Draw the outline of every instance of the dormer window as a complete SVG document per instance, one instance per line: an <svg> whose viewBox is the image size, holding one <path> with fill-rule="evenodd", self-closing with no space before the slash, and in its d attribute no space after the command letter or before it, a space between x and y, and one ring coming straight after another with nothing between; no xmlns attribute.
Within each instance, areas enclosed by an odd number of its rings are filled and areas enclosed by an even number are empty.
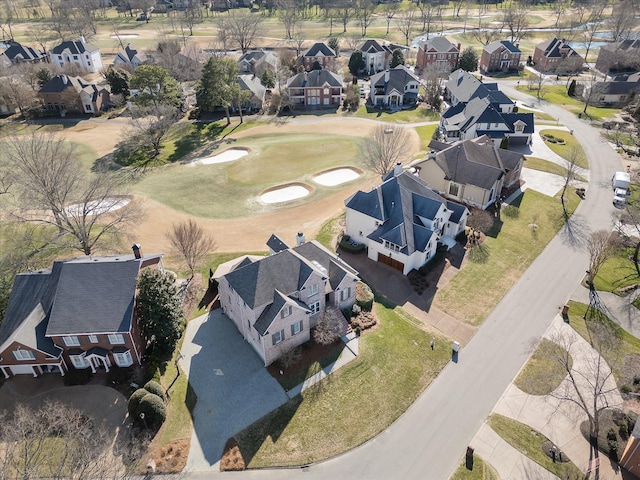
<svg viewBox="0 0 640 480"><path fill-rule="evenodd" d="M285 318L291 315L292 311L292 306L290 305L286 305L281 311L281 318Z"/></svg>
<svg viewBox="0 0 640 480"><path fill-rule="evenodd" d="M307 290L307 297L310 297L316 295L318 292L318 285L316 284L311 284Z"/></svg>

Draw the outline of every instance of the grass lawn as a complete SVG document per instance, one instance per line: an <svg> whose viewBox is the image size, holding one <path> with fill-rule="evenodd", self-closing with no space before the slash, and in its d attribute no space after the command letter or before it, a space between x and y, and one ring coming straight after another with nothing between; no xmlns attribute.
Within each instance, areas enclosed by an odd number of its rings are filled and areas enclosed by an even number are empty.
<svg viewBox="0 0 640 480"><path fill-rule="evenodd" d="M402 414L451 359L449 341L436 331L424 332L406 321L394 310L376 303L375 310L381 325L360 337L360 356L319 384L304 392L235 436L249 469L276 466L301 465L327 458L359 445L381 432ZM436 336L436 350L429 349L430 339Z"/></svg>
<svg viewBox="0 0 640 480"><path fill-rule="evenodd" d="M531 190L526 190L516 203L519 214L517 218L511 218L502 213L501 222L496 222L484 245L490 254L484 263L469 262L445 287L438 291L435 300L437 306L458 319L473 325L479 325L524 271L540 253L563 225L562 208L558 198L552 198ZM571 190L568 194L568 209L572 213L578 205L579 197ZM532 222L539 227L536 230L531 227Z"/></svg>
<svg viewBox="0 0 640 480"><path fill-rule="evenodd" d="M628 248L621 248L617 250L616 255L608 259L599 270L594 280L594 285L597 291L606 291L618 294L618 289L624 287L640 283L640 278L635 267L634 263L630 258L633 256L635 248L631 247Z"/></svg>
<svg viewBox="0 0 640 480"><path fill-rule="evenodd" d="M573 462L554 462L543 452L543 444L548 440L545 436L526 425L517 421L498 414L492 414L488 420L489 426L514 448L558 477L567 480L580 480L584 478L584 475Z"/></svg>
<svg viewBox="0 0 640 480"><path fill-rule="evenodd" d="M500 477L492 466L477 455L474 455L473 470L467 469L464 459L462 463L449 479L450 480L499 480Z"/></svg>
<svg viewBox="0 0 640 480"><path fill-rule="evenodd" d="M434 133L438 127L437 123L432 125L427 125L414 128L418 134L420 138L420 150L424 152L428 150L428 146L432 139Z"/></svg>
<svg viewBox="0 0 640 480"><path fill-rule="evenodd" d="M566 376L566 371L555 359L552 352L556 349L562 347L543 337L536 349L528 361L515 380L514 383L519 389L531 395L546 395L555 390ZM570 356L570 366L574 362Z"/></svg>
<svg viewBox="0 0 640 480"><path fill-rule="evenodd" d="M616 108L610 108L589 106L585 114L582 113L584 109L584 102L577 98L567 96L567 86L563 84L562 85L542 84L542 99L551 103L559 106L577 115L580 114L586 118L593 120L601 120L607 118L612 118L621 110ZM516 88L525 93L535 96L537 95L537 85L533 86L530 90L529 85L521 85Z"/></svg>
<svg viewBox="0 0 640 480"><path fill-rule="evenodd" d="M334 240L339 233L344 229L345 223L345 212L329 220L323 224L315 239L324 246L331 251L336 251L336 245Z"/></svg>
<svg viewBox="0 0 640 480"><path fill-rule="evenodd" d="M526 157L526 160L524 164L525 167L528 168L545 172L565 177L567 169L553 162L536 157ZM583 177L578 175L575 180L586 182L586 179Z"/></svg>
<svg viewBox="0 0 640 480"><path fill-rule="evenodd" d="M571 153L574 148L578 149L582 154L576 159L576 165L582 168L589 169L586 155L582 147L574 136L569 132L564 130L546 129L539 132L541 136L545 134L551 135L564 141L564 144L551 143L550 141L545 142L546 146L566 160L570 160Z"/></svg>
<svg viewBox="0 0 640 480"><path fill-rule="evenodd" d="M318 200L345 187L348 183L326 188L313 182L313 175L332 168L344 166L362 167L357 148L359 139L355 137L318 134L275 134L247 137L226 147L242 147L250 149L250 154L236 161L209 165L189 165L175 164L156 169L143 176L139 182L131 187L134 192L154 199L171 207L195 216L210 218L231 218L249 216L290 207L304 202ZM272 187L290 182L304 183L311 193L302 199L272 204L262 204L258 198L264 191Z"/></svg>
<svg viewBox="0 0 640 480"><path fill-rule="evenodd" d="M621 386L624 368L624 361L626 356L640 354L640 340L624 330L618 325L612 321L603 314L599 314L598 321L585 321L584 316L587 311L588 305L570 301L569 304L569 322L573 329L589 342L591 342L591 337L606 334L607 336L606 341L601 342L601 354L611 369L618 385Z"/></svg>
<svg viewBox="0 0 640 480"><path fill-rule="evenodd" d="M366 118L391 123L413 123L420 122L439 121L440 117L440 113L423 106L419 106L413 109L391 112L385 111L366 105L361 105L355 113L344 113L343 116L354 116L362 118Z"/></svg>
<svg viewBox="0 0 640 480"><path fill-rule="evenodd" d="M533 113L534 115L534 120L553 121L557 121L557 119L546 113L539 111L535 110L531 110L523 107L519 107L518 109L518 113Z"/></svg>

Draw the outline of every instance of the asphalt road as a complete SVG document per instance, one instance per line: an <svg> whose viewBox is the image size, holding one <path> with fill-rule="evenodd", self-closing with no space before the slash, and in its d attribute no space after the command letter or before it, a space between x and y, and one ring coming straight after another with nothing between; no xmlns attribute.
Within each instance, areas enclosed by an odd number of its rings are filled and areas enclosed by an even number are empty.
<svg viewBox="0 0 640 480"><path fill-rule="evenodd" d="M224 475L235 478L286 478L375 480L380 479L404 479L443 480L449 478L460 462L467 446L503 392L527 360L535 344L582 278L588 266L588 256L584 247L590 232L603 228L610 229L616 210L612 205L612 192L609 184L613 172L621 169L621 159L601 138L598 131L561 108L543 102L538 106L573 131L589 157L591 180L586 197L573 217L570 228L564 228L552 241L515 284L485 321L471 341L460 353L457 363L451 362L403 416L384 432L367 443L334 459L302 469L272 471L252 471ZM511 97L533 103L533 99L505 85L500 88ZM188 478L208 478L209 474L188 474Z"/></svg>

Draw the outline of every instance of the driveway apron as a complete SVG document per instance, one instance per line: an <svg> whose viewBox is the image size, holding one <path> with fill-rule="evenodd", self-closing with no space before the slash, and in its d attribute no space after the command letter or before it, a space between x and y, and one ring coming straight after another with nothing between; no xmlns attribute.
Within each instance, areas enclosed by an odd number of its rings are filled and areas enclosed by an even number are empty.
<svg viewBox="0 0 640 480"><path fill-rule="evenodd" d="M188 325L182 349L181 367L187 372L191 385L197 396L197 403L194 412L194 428L186 471L196 471L217 469L226 441L241 430L286 402L288 397L276 380L270 376L257 354L239 333L231 320L218 309L191 321Z"/></svg>

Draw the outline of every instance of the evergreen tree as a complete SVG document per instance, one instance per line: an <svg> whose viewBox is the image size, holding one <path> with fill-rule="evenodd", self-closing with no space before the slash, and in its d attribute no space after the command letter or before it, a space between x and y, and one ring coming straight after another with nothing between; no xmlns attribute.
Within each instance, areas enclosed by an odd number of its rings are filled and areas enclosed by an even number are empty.
<svg viewBox="0 0 640 480"><path fill-rule="evenodd" d="M275 75L273 71L269 69L265 69L260 78L262 84L267 88L274 88L275 86Z"/></svg>
<svg viewBox="0 0 640 480"><path fill-rule="evenodd" d="M569 87L567 92L568 96L573 97L575 96L576 86L576 81L574 78L570 83Z"/></svg>
<svg viewBox="0 0 640 480"><path fill-rule="evenodd" d="M122 69L116 68L112 66L108 70L105 77L110 87L111 94L121 94L125 100L130 96L129 84L130 78L130 74L126 71Z"/></svg>
<svg viewBox="0 0 640 480"><path fill-rule="evenodd" d="M154 65L142 65L137 67L130 79L129 87L141 91L135 99L135 102L143 106L147 106L151 105L156 106L163 104L170 105L177 108L182 104L182 98L178 83L169 73L165 68Z"/></svg>
<svg viewBox="0 0 640 480"><path fill-rule="evenodd" d="M147 268L138 277L138 293L136 307L139 324L143 336L148 343L153 343L160 353L169 353L173 352L182 332L183 320L183 314L177 288L173 279L168 275L160 270Z"/></svg>
<svg viewBox="0 0 640 480"><path fill-rule="evenodd" d="M362 52L357 50L351 54L348 65L349 72L354 76L357 76L359 72L365 68L365 63Z"/></svg>
<svg viewBox="0 0 640 480"><path fill-rule="evenodd" d="M392 57L390 61L390 68L394 68L399 65L404 65L405 61L404 56L402 50L398 48L399 49L395 49L392 53Z"/></svg>
<svg viewBox="0 0 640 480"><path fill-rule="evenodd" d="M224 108L228 125L231 121L230 118L229 109L235 100L241 96L240 91L240 87L237 80L238 70L236 62L229 58L222 58L210 57L204 65L202 72L202 76L196 91L196 101L198 106L202 111L211 112L218 108Z"/></svg>
<svg viewBox="0 0 640 480"><path fill-rule="evenodd" d="M473 47L467 47L460 55L458 64L459 68L460 68L468 72L476 71L478 67L478 54Z"/></svg>

